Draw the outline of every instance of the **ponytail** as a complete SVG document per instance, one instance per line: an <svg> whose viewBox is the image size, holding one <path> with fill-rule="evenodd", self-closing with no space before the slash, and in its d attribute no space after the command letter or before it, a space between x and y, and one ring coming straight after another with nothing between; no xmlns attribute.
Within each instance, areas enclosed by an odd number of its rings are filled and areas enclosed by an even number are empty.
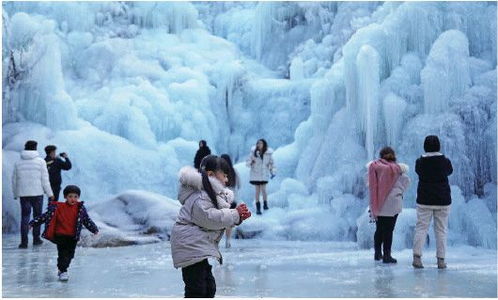
<svg viewBox="0 0 498 300"><path fill-rule="evenodd" d="M209 180L209 177L204 169L201 172L202 178L202 182L203 188L206 192L211 200L211 201L215 207L216 208L218 209L218 204L216 196L216 193L215 193Z"/></svg>
<svg viewBox="0 0 498 300"><path fill-rule="evenodd" d="M227 175L229 171L229 166L227 162L223 159L214 155L208 155L201 160L200 167L200 173L201 171L203 189L205 190L212 202L215 208L219 208L217 200L216 193L213 188L209 179L209 176L207 175L207 171L211 171L215 172L218 171L222 171Z"/></svg>

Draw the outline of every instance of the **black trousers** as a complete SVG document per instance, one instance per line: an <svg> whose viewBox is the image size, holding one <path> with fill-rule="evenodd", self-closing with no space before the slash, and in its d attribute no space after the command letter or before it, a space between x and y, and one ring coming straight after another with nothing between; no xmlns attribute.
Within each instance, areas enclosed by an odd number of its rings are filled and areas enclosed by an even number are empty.
<svg viewBox="0 0 498 300"><path fill-rule="evenodd" d="M70 263L74 256L77 242L74 237L70 236L56 235L55 237L55 241L57 245L58 255L57 266L60 272L67 272L68 266L69 268Z"/></svg>
<svg viewBox="0 0 498 300"><path fill-rule="evenodd" d="M51 185L52 190L54 195L55 201L58 201L59 199L59 197L61 189L61 185L60 184L58 185Z"/></svg>
<svg viewBox="0 0 498 300"><path fill-rule="evenodd" d="M182 274L183 280L185 284L185 298L214 298L216 291L216 285L215 280L211 272L212 268L209 264L206 258L205 260L190 266L182 268Z"/></svg>
<svg viewBox="0 0 498 300"><path fill-rule="evenodd" d="M376 226L376 230L374 236L374 244L376 253L380 253L382 248L385 254L390 254L391 251L393 232L397 218L398 214L392 217L382 216L377 216Z"/></svg>

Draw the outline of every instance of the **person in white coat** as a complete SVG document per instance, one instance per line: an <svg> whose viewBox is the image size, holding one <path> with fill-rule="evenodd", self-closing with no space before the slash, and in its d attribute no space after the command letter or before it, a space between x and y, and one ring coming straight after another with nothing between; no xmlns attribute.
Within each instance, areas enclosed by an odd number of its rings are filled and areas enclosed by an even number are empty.
<svg viewBox="0 0 498 300"><path fill-rule="evenodd" d="M246 161L246 165L251 168L250 171L250 183L255 186L255 198L257 211L257 215L261 215L260 194L262 194L263 198L264 209L267 210L268 208L266 185L268 183L269 179L274 177L276 169L274 163L272 156L273 152L273 149L269 148L265 139L259 139L256 144L256 146L253 146L249 155Z"/></svg>
<svg viewBox="0 0 498 300"><path fill-rule="evenodd" d="M29 222L32 209L33 211L33 218L37 218L42 213L43 201L43 195L46 194L51 200L55 199L50 185L48 172L46 162L42 159L37 151L37 141L30 140L25 143L25 149L21 153L21 159L15 163L12 180L14 199L20 199L21 211L21 242L18 248L25 249L28 247L28 240ZM33 229L33 245L39 245L43 243L40 237L40 227Z"/></svg>
<svg viewBox="0 0 498 300"><path fill-rule="evenodd" d="M208 262L208 258L215 258L222 264L222 258L218 245L226 228L239 224L252 215L245 204L240 204L234 209L230 209L230 203L234 194L224 185L227 180L227 168L225 160L213 155L207 155L200 164L200 174L195 168L185 167L180 170L180 185L178 199L182 205L171 233L171 252L175 268L182 268L182 277L185 284L185 298L193 297L210 298L214 297L216 292L216 283L211 271L211 266Z"/></svg>

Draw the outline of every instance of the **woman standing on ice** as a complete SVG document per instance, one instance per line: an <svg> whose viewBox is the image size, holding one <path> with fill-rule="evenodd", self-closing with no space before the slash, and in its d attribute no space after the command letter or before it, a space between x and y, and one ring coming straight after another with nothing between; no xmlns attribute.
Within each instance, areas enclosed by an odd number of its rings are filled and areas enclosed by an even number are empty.
<svg viewBox="0 0 498 300"><path fill-rule="evenodd" d="M202 159L207 156L211 154L211 150L210 149L207 145L207 142L204 140L200 140L199 143L199 148L196 153L194 160L194 167L197 169L199 169Z"/></svg>
<svg viewBox="0 0 498 300"><path fill-rule="evenodd" d="M406 174L408 171L408 165L396 163L396 158L394 150L389 147L384 147L380 152L380 158L367 164L368 172L368 183L370 195L370 211L373 217L376 221L376 230L374 236L374 246L375 250L374 259L377 261L382 259L384 263L398 263L391 255L391 249L393 232L398 215L402 209L403 192L409 187L410 179ZM383 255L380 249L383 248Z"/></svg>
<svg viewBox="0 0 498 300"><path fill-rule="evenodd" d="M423 246L427 235L428 228L433 217L434 219L434 228L436 240L436 248L437 264L439 269L446 268L445 258L446 240L449 213L451 201L451 192L448 180L448 176L452 174L453 170L452 165L450 160L440 153L440 143L437 136L432 135L426 137L424 143L424 149L426 153L416 160L416 165L415 170L419 177L417 192L417 204L416 208L417 214L417 222L415 232L413 247L413 267L418 268L424 268L421 259Z"/></svg>
<svg viewBox="0 0 498 300"><path fill-rule="evenodd" d="M230 156L227 154L223 154L222 153L221 158L225 160L228 164L229 169L227 174L228 176L228 180L226 186L226 187L232 191L234 196L230 206L231 209L236 208L237 202L237 190L240 189L240 184L239 177L233 166ZM226 248L230 248L231 246L230 242L232 230L232 227L227 227L225 233L226 237L225 244Z"/></svg>
<svg viewBox="0 0 498 300"><path fill-rule="evenodd" d="M256 146L253 146L246 162L246 165L251 168L250 171L250 183L254 185L256 190L255 195L256 206L258 215L261 215L261 207L259 199L260 192L263 196L264 205L263 209L267 210L268 208L266 186L270 177L274 178L275 166L272 157L273 149L268 148L267 142L263 139L259 139L256 144Z"/></svg>
<svg viewBox="0 0 498 300"><path fill-rule="evenodd" d="M171 233L171 252L175 268L182 268L182 275L185 286L185 298L197 297L204 298L211 298L215 296L216 288L216 283L211 271L211 266L208 262L208 258L215 258L222 264L222 257L218 247L225 228L240 224L244 220L252 216L244 203L231 210L229 202L234 194L224 186L227 179L228 167L226 161L214 155L209 155L202 160L200 167L200 173L192 167L185 167L180 170L179 177L180 185L178 198L182 206Z"/></svg>

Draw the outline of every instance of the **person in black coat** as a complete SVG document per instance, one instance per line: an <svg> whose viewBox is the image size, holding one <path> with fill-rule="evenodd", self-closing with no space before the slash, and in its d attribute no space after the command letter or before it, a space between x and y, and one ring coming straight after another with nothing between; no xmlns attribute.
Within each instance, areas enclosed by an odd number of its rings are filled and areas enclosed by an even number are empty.
<svg viewBox="0 0 498 300"><path fill-rule="evenodd" d="M57 156L56 151L57 147L53 145L49 145L45 147L46 156L45 160L47 164L47 167L49 175L49 179L52 190L54 194L55 201L58 201L59 196L61 188L62 181L61 174L61 170L70 170L72 166L71 162L68 157L66 153L61 153L59 157Z"/></svg>
<svg viewBox="0 0 498 300"><path fill-rule="evenodd" d="M201 140L200 142L199 140L199 148L196 153L194 160L194 167L197 169L199 169L202 159L207 156L211 154L211 151L207 144L205 140Z"/></svg>
<svg viewBox="0 0 498 300"><path fill-rule="evenodd" d="M418 268L423 268L421 259L423 246L426 239L428 228L433 217L434 221L434 228L436 239L436 249L438 268L443 269L447 267L444 261L447 235L448 219L451 201L451 192L448 177L454 171L450 160L440 153L440 143L437 136L431 135L425 138L424 145L424 149L426 153L416 160L415 170L418 175L419 179L417 190L417 205L416 209L417 213L417 222L415 232L413 250L413 267Z"/></svg>

